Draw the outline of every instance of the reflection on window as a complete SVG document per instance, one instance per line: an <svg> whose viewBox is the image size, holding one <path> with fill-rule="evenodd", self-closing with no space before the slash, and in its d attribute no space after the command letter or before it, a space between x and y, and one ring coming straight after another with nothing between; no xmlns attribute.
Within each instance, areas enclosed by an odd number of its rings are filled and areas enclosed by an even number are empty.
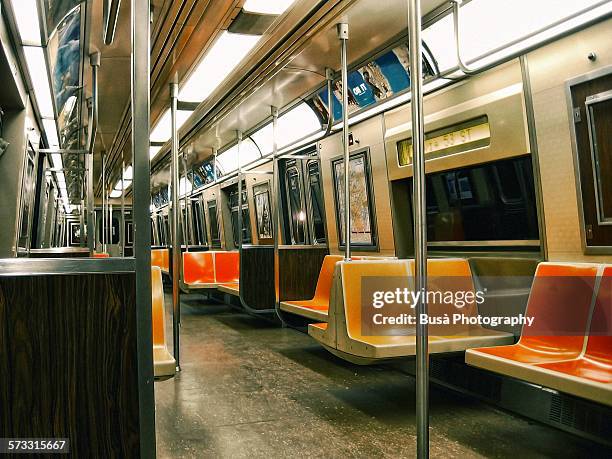
<svg viewBox="0 0 612 459"><path fill-rule="evenodd" d="M318 161L310 161L307 166L308 172L308 183L310 194L310 200L312 220L312 233L313 243L318 244L325 243L326 241L323 198L322 187Z"/></svg>
<svg viewBox="0 0 612 459"><path fill-rule="evenodd" d="M428 240L434 242L453 241L537 240L539 238L531 160L528 156L493 162L461 169L426 175Z"/></svg>

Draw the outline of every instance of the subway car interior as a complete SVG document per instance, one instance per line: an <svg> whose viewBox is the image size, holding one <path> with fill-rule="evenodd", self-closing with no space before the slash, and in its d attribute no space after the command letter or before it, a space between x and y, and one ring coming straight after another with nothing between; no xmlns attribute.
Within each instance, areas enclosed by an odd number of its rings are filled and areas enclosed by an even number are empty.
<svg viewBox="0 0 612 459"><path fill-rule="evenodd" d="M612 0L0 0L0 454L67 454L74 457L200 458L205 457L612 457Z"/></svg>

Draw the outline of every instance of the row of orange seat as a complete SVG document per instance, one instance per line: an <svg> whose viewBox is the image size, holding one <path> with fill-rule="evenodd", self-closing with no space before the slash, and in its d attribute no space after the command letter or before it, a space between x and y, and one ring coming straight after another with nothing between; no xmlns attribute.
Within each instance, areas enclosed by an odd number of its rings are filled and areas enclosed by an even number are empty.
<svg viewBox="0 0 612 459"><path fill-rule="evenodd" d="M468 364L602 403L612 405L612 266L592 264L539 263L524 316L534 319L531 325L525 325L519 343L513 344L513 335L476 325L429 326L429 353L438 353L465 350ZM404 277L406 286L410 286L410 279L414 274L414 263L409 260L353 260L345 263L340 256L327 256L321 269L314 297L310 300L282 302L280 309L318 322L309 324L308 333L334 354L354 362L369 363L391 358L414 355L416 348L414 330L408 334L389 336L369 336L364 333L362 319L362 280L368 277ZM472 275L468 261L460 259L429 259L428 263L429 289L436 291L461 288L473 291ZM429 316L439 317L457 312L453 304L429 304ZM477 306L462 307L462 314L470 318L479 314ZM451 281L453 277L462 278L459 283Z"/></svg>
<svg viewBox="0 0 612 459"><path fill-rule="evenodd" d="M235 251L211 251L209 252L187 252L183 253L182 277L181 285L184 291L190 291L200 289L216 289L237 295L239 291L239 279L240 261L239 252Z"/></svg>
<svg viewBox="0 0 612 459"><path fill-rule="evenodd" d="M468 364L607 404L612 404L612 266L591 264L539 263L524 316L534 318L530 327L525 326L519 342L514 344L514 335L468 322L450 326L429 325L429 353L465 351ZM331 352L347 360L360 363L371 363L386 359L416 355L415 328L388 336L374 336L364 333L362 310L362 284L364 279L373 277L402 279L403 286L413 290L414 260L355 258L348 262L338 255L327 255L323 261L314 295L311 299L280 302L280 310L310 319L307 333ZM239 253L221 252L189 252L183 254L183 288L187 291L202 288L214 288L238 295ZM475 291L470 264L466 259L429 259L428 264L428 291ZM435 317L449 316L458 311L453 303L429 303L429 315ZM473 304L461 309L461 313L469 319L479 315L478 306Z"/></svg>
<svg viewBox="0 0 612 459"><path fill-rule="evenodd" d="M612 265L541 263L538 267L527 306L526 315L535 318L531 327L525 327L518 343L506 346L471 349L466 352L466 363L475 366L612 406Z"/></svg>
<svg viewBox="0 0 612 459"><path fill-rule="evenodd" d="M151 249L151 265L159 267L164 274L169 274L170 270L170 263L169 250L166 248L162 249Z"/></svg>

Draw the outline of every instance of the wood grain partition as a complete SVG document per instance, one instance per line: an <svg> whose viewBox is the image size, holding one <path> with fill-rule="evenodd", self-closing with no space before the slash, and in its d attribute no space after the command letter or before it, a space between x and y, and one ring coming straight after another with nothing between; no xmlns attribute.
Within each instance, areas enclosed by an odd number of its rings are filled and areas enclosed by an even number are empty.
<svg viewBox="0 0 612 459"><path fill-rule="evenodd" d="M300 247L302 246L287 246L279 248L279 295L280 301L285 301L307 299L313 298L319 274L324 258L329 252L328 248L324 246Z"/></svg>
<svg viewBox="0 0 612 459"><path fill-rule="evenodd" d="M62 274L0 277L0 437L22 437L69 438L71 454L76 457L140 457L139 407L136 320L135 275L131 273L99 273L95 274Z"/></svg>
<svg viewBox="0 0 612 459"><path fill-rule="evenodd" d="M275 306L274 246L243 246L240 258L240 293L243 306L251 312L264 312L273 313ZM279 279L279 300L310 299L314 294L318 277L324 258L329 252L326 246L281 246L278 253Z"/></svg>
<svg viewBox="0 0 612 459"><path fill-rule="evenodd" d="M243 305L247 310L251 308L251 312L268 311L273 310L275 303L274 249L274 246L243 246L240 255L240 294Z"/></svg>

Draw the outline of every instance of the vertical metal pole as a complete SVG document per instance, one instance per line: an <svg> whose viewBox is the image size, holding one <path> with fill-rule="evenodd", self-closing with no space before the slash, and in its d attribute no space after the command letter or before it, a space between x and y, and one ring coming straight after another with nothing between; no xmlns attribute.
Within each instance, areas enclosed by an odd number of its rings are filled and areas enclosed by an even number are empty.
<svg viewBox="0 0 612 459"><path fill-rule="evenodd" d="M106 250L106 208L105 204L106 200L106 173L105 169L106 163L106 157L105 152L102 152L102 209L101 213L102 221L102 245L101 249L105 254Z"/></svg>
<svg viewBox="0 0 612 459"><path fill-rule="evenodd" d="M216 183L218 179L217 174L217 162L218 148L215 146L213 149L213 173L214 183Z"/></svg>
<svg viewBox="0 0 612 459"><path fill-rule="evenodd" d="M242 214L242 179L241 154L242 132L237 130L237 137L238 141L237 145L238 167L238 248L241 252L243 242L242 231L243 227Z"/></svg>
<svg viewBox="0 0 612 459"><path fill-rule="evenodd" d="M279 247L281 243L280 218L280 208L281 202L280 197L278 147L277 138L278 119L279 111L277 107L271 107L272 119L272 141L273 149L272 153L273 163L273 185L271 201L273 204L272 213L273 211L273 220L272 225L274 245L274 263L275 285L275 308L280 304L279 289L280 282L279 261Z"/></svg>
<svg viewBox="0 0 612 459"><path fill-rule="evenodd" d="M98 111L98 70L100 63L100 53L94 53L90 55L90 64L92 68L92 121L90 143L88 146L89 150L89 154L87 158L88 167L87 174L87 235L89 255L93 256L95 250L97 237L95 228L94 191L94 176L93 172L94 160L94 153L95 135L97 127Z"/></svg>
<svg viewBox="0 0 612 459"><path fill-rule="evenodd" d="M181 212L179 198L179 179L178 138L176 117L177 113L178 93L178 83L174 82L170 84L171 110L171 134L172 132L171 167L172 219L172 287L173 309L173 323L174 355L176 362L177 371L180 371L180 291L179 282L181 258L181 247L179 239L179 216Z"/></svg>
<svg viewBox="0 0 612 459"><path fill-rule="evenodd" d="M121 248L121 257L125 257L125 196L125 185L124 180L125 162L123 158L123 151L122 154L122 161L121 184L121 189L122 193L121 200L121 220L120 218L121 224L120 232Z"/></svg>
<svg viewBox="0 0 612 459"><path fill-rule="evenodd" d="M415 265L415 292L425 292L427 287L427 251L425 177L423 99L422 80L421 6L420 0L409 0L408 11L409 46L410 56L412 132L413 154L413 205L414 227ZM429 373L428 340L428 327L419 320L416 327L416 411L417 433L417 458L425 458L429 456ZM417 315L420 319L427 312L427 304L425 295L421 295L416 305Z"/></svg>
<svg viewBox="0 0 612 459"><path fill-rule="evenodd" d="M189 251L189 244L194 242L193 233L193 228L192 230L193 220L191 210L191 198L192 190L186 190L185 191L185 223L186 229L183 234L183 238L185 239L186 251ZM185 152L183 152L182 159L183 165L183 169L185 173L185 179L186 187L189 182L188 171L185 156Z"/></svg>
<svg viewBox="0 0 612 459"><path fill-rule="evenodd" d="M80 204L80 213L79 217L80 227L80 244L79 242L80 247L84 247L85 243L84 235L85 233L84 229L85 227L85 213L84 215L85 207L85 203L84 199L81 199Z"/></svg>
<svg viewBox="0 0 612 459"><path fill-rule="evenodd" d="M113 206L110 202L109 198L108 205L108 243L113 246L113 229L114 231L113 224ZM109 193L110 195L110 190Z"/></svg>
<svg viewBox="0 0 612 459"><path fill-rule="evenodd" d="M349 171L350 173L349 163L350 159L349 150L349 136L348 113L348 89L347 52L348 30L348 24L340 22L337 26L338 37L340 41L341 51L341 69L342 91L343 121L343 138L344 170L344 215L345 223L344 228L345 232L344 236L345 242L345 260L348 261L351 257L350 242L351 236L350 202Z"/></svg>
<svg viewBox="0 0 612 459"><path fill-rule="evenodd" d="M150 187L149 133L150 121L150 0L131 0L132 63L131 68L131 107L133 166L133 179L132 198L134 233L134 252L136 267L136 302L139 403L140 457L145 458L156 458L154 381L153 372L151 269L151 246L149 225Z"/></svg>

